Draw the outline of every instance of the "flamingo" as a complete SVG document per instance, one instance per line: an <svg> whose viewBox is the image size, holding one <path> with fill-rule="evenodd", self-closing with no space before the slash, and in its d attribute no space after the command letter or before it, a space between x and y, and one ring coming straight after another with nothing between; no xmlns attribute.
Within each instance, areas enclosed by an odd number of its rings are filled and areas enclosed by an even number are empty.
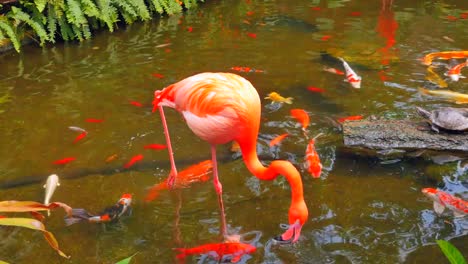
<svg viewBox="0 0 468 264"><path fill-rule="evenodd" d="M282 175L288 180L291 188L291 203L289 208L288 217L289 224L287 230L281 235L274 238L280 243L295 243L299 238L302 227L308 218L308 210L303 195L303 187L300 173L289 161L281 160L272 161L268 167L263 166L257 155L256 147L260 123L261 106L259 94L250 82L241 76L231 73L217 73L205 72L188 77L161 90L156 90L153 105L153 112L159 110L164 130L170 160L171 168L168 178L168 185L173 186L177 173L169 133L164 113L163 106L174 108L182 114L188 126L196 135L210 144L213 166L213 181L218 197L222 197L222 187L218 175L216 155L216 145L235 141L239 144L245 165L252 174L262 180L274 180L277 176ZM221 215L224 216L224 209L221 198Z"/></svg>

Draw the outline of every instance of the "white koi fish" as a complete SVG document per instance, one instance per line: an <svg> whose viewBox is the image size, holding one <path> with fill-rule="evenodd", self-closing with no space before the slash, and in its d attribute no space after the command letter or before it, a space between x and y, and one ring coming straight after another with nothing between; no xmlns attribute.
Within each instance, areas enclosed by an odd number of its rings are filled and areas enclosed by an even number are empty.
<svg viewBox="0 0 468 264"><path fill-rule="evenodd" d="M53 194L56 188L56 187L60 185L58 176L56 174L52 174L47 178L46 183L43 187L45 188L45 195L44 204L47 205L48 205ZM50 212L48 209L48 214L50 217Z"/></svg>
<svg viewBox="0 0 468 264"><path fill-rule="evenodd" d="M343 63L346 73L346 77L345 81L349 82L353 88L359 89L361 85L361 82L362 78L356 74L348 64L343 58L339 57L338 59L340 59Z"/></svg>

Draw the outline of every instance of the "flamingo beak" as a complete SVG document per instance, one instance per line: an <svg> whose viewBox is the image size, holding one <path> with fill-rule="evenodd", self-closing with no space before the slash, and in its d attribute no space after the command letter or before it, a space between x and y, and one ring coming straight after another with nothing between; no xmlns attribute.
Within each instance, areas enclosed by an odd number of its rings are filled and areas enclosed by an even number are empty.
<svg viewBox="0 0 468 264"><path fill-rule="evenodd" d="M281 244L289 244L294 243L299 239L301 231L302 225L303 224L300 224L299 220L300 219L296 220L294 224L290 225L289 226L287 230L281 235L274 238L274 240Z"/></svg>

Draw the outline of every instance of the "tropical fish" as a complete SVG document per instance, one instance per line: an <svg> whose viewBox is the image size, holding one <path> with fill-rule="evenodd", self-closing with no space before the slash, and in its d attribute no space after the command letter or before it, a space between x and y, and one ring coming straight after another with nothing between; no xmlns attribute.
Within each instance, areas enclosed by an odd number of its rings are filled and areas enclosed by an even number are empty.
<svg viewBox="0 0 468 264"><path fill-rule="evenodd" d="M237 141L233 141L230 149L231 152L237 152L241 151L239 143Z"/></svg>
<svg viewBox="0 0 468 264"><path fill-rule="evenodd" d="M97 119L89 118L85 120L86 122L93 123L100 123L104 121L105 120L99 119Z"/></svg>
<svg viewBox="0 0 468 264"><path fill-rule="evenodd" d="M79 127L73 126L69 126L68 128L73 131L82 133L86 133L88 132L84 129Z"/></svg>
<svg viewBox="0 0 468 264"><path fill-rule="evenodd" d="M320 161L320 158L315 148L315 139L321 135L321 134L317 135L317 136L310 140L307 146L305 154L305 162L307 170L312 176L314 178L320 178L320 176L322 169L322 165Z"/></svg>
<svg viewBox="0 0 468 264"><path fill-rule="evenodd" d="M464 62L454 66L450 68L448 72L447 71L447 76L449 76L455 82L459 80L459 78L465 78L465 77L460 75L461 69L466 66L468 65L468 58L467 61Z"/></svg>
<svg viewBox="0 0 468 264"><path fill-rule="evenodd" d="M245 72L258 73L262 73L266 72L264 70L260 70L248 67L238 66L234 66L229 69L239 72Z"/></svg>
<svg viewBox="0 0 468 264"><path fill-rule="evenodd" d="M50 200L57 186L60 186L59 179L57 175L55 174L53 174L49 176L48 177L45 184L44 183L43 188L45 188L45 194L44 203L45 205L49 205ZM48 214L50 217L50 212L48 209Z"/></svg>
<svg viewBox="0 0 468 264"><path fill-rule="evenodd" d="M255 38L258 36L254 33L249 32L248 34L247 32L247 36L251 38Z"/></svg>
<svg viewBox="0 0 468 264"><path fill-rule="evenodd" d="M321 88L309 86L310 87L307 87L308 90L313 92L317 92L320 93L325 92L325 90Z"/></svg>
<svg viewBox="0 0 468 264"><path fill-rule="evenodd" d="M436 59L441 59L448 60L453 58L454 59L464 58L468 57L468 51L445 51L443 52L438 52L430 53L424 56L422 60L423 64L427 65L431 65L433 60Z"/></svg>
<svg viewBox="0 0 468 264"><path fill-rule="evenodd" d="M54 161L53 164L59 165L63 165L75 160L77 158L73 157L66 157L68 158L64 158L59 160Z"/></svg>
<svg viewBox="0 0 468 264"><path fill-rule="evenodd" d="M211 160L206 160L191 166L183 170L178 173L173 186L174 189L188 188L192 183L199 182L205 182L210 178L209 174L213 168L213 164ZM159 196L159 192L162 190L168 190L169 186L167 183L167 178L162 182L157 184L150 188L146 197L144 201L151 201L155 199Z"/></svg>
<svg viewBox="0 0 468 264"><path fill-rule="evenodd" d="M464 104L468 103L468 94L464 94L447 90L440 91L438 90L428 90L423 88L419 88L419 91L424 94L442 97L453 101L457 104Z"/></svg>
<svg viewBox="0 0 468 264"><path fill-rule="evenodd" d="M427 68L427 72L426 79L431 82L437 85L442 88L444 88L448 87L448 86L447 82L443 79L435 72L434 71L434 65L433 67L432 65Z"/></svg>
<svg viewBox="0 0 468 264"><path fill-rule="evenodd" d="M85 220L91 223L96 223L115 222L126 213L130 214L131 210L132 194L123 194L119 200L116 204L110 207L105 208L101 214L95 215L91 214L84 209L80 208L72 209L72 214L64 218L66 226L70 226L71 225Z"/></svg>
<svg viewBox="0 0 468 264"><path fill-rule="evenodd" d="M364 117L361 115L357 115L353 116L349 116L341 118L338 119L338 122L343 123L348 120L360 120Z"/></svg>
<svg viewBox="0 0 468 264"><path fill-rule="evenodd" d="M432 188L423 188L421 192L433 201L434 210L438 215L442 214L446 207L453 213L455 217L462 217L468 214L468 201L463 200L452 195L448 193Z"/></svg>
<svg viewBox="0 0 468 264"><path fill-rule="evenodd" d="M283 133L285 134L282 134L278 136L271 140L269 144L270 146L271 147L278 144L285 138L290 135L287 133Z"/></svg>
<svg viewBox="0 0 468 264"><path fill-rule="evenodd" d="M325 35L321 37L322 42L323 41L326 41L330 39L331 38L333 37L330 35Z"/></svg>
<svg viewBox="0 0 468 264"><path fill-rule="evenodd" d="M108 163L116 159L118 156L117 154L114 154L112 155L107 158L106 158L105 162Z"/></svg>
<svg viewBox="0 0 468 264"><path fill-rule="evenodd" d="M263 98L265 99L269 99L273 101L272 102L284 103L291 104L292 104L293 97L288 97L286 98L282 96L276 92L270 92L267 97Z"/></svg>
<svg viewBox="0 0 468 264"><path fill-rule="evenodd" d="M256 247L249 244L238 242L224 242L221 243L206 244L191 248L176 248L175 250L179 251L179 254L175 257L178 259L183 259L189 255L193 255L206 254L212 252L216 255L210 255L220 262L224 256L228 255L232 255L231 263L236 263L241 259L243 255L252 253L256 251Z"/></svg>
<svg viewBox="0 0 468 264"><path fill-rule="evenodd" d="M323 67L323 70L327 72L340 75L344 75L345 73L335 68L325 67Z"/></svg>
<svg viewBox="0 0 468 264"><path fill-rule="evenodd" d="M160 79L165 77L164 76L164 75L157 73L153 73L152 76Z"/></svg>
<svg viewBox="0 0 468 264"><path fill-rule="evenodd" d="M292 109L290 110L291 116L292 116L298 120L302 125L302 129L305 130L309 126L310 120L308 113L305 110L301 109Z"/></svg>
<svg viewBox="0 0 468 264"><path fill-rule="evenodd" d="M77 136L73 142L74 144L81 140L82 139L87 136L87 132L83 132L81 133Z"/></svg>
<svg viewBox="0 0 468 264"><path fill-rule="evenodd" d="M133 156L130 160L130 161L124 165L124 168L127 169L134 165L137 162L142 160L143 159L143 155L141 154L140 154Z"/></svg>
<svg viewBox="0 0 468 264"><path fill-rule="evenodd" d="M150 145L146 145L145 144L144 149L148 149L159 150L166 149L167 147L167 145L159 144L148 144Z"/></svg>
<svg viewBox="0 0 468 264"><path fill-rule="evenodd" d="M345 69L346 73L346 77L345 81L349 82L353 88L357 88L357 89L361 87L361 82L362 78L356 74L348 64L343 58L337 58L340 59L343 63L343 65Z"/></svg>
<svg viewBox="0 0 468 264"><path fill-rule="evenodd" d="M142 103L135 101L130 101L130 105L131 104L137 107L142 107L143 106Z"/></svg>

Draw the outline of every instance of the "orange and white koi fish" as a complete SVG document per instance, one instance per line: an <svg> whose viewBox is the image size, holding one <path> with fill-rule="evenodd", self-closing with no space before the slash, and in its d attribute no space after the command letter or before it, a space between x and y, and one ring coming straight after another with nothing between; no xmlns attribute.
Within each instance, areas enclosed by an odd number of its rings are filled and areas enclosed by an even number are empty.
<svg viewBox="0 0 468 264"><path fill-rule="evenodd" d="M77 158L74 157L66 157L68 158L64 158L59 160L54 161L53 164L59 165L63 165L73 161Z"/></svg>
<svg viewBox="0 0 468 264"><path fill-rule="evenodd" d="M419 91L424 94L442 97L455 102L457 104L467 104L468 102L468 94L464 94L447 90L439 91L441 90L428 90L423 88L419 88Z"/></svg>
<svg viewBox="0 0 468 264"><path fill-rule="evenodd" d="M434 71L434 66L430 65L427 69L426 79L431 82L437 85L441 88L445 88L449 86L448 85L447 82L443 79L435 72Z"/></svg>
<svg viewBox="0 0 468 264"><path fill-rule="evenodd" d="M138 155L133 156L129 162L124 165L124 168L127 169L134 165L137 162L142 160L143 159L143 155L142 154L138 154Z"/></svg>
<svg viewBox="0 0 468 264"><path fill-rule="evenodd" d="M187 188L193 183L198 182L204 182L210 179L209 175L213 168L212 160L206 160L191 166L179 172L172 187L176 189ZM163 190L168 190L169 186L166 179L162 182L157 184L150 188L146 197L145 196L145 201L151 201L155 199L159 196L159 192Z"/></svg>
<svg viewBox="0 0 468 264"><path fill-rule="evenodd" d="M293 97L288 97L286 98L280 95L279 93L275 92L270 92L267 97L263 98L265 99L269 99L273 101L272 102L284 103L288 104L292 104Z"/></svg>
<svg viewBox="0 0 468 264"><path fill-rule="evenodd" d="M91 223L97 223L114 222L116 221L125 214L130 214L131 210L132 194L123 194L119 200L116 204L110 207L105 208L101 214L95 215L91 214L84 209L80 208L72 209L72 214L64 218L66 226L69 226L76 223L80 222L84 220Z"/></svg>
<svg viewBox="0 0 468 264"><path fill-rule="evenodd" d="M426 65L431 65L433 60L436 59L441 59L445 60L454 59L467 58L468 56L468 51L446 51L442 52L438 52L430 53L424 56L422 60L422 63Z"/></svg>
<svg viewBox="0 0 468 264"><path fill-rule="evenodd" d="M448 73L447 71L447 76L449 76L455 82L459 80L459 78L465 78L465 77L460 75L461 69L466 66L468 65L468 60L463 63L456 65L449 69Z"/></svg>
<svg viewBox="0 0 468 264"><path fill-rule="evenodd" d="M364 117L361 115L356 115L354 116L349 116L341 118L338 119L338 122L343 123L346 121L349 121L360 120Z"/></svg>
<svg viewBox="0 0 468 264"><path fill-rule="evenodd" d="M323 70L327 72L339 75L344 75L345 73L335 68L325 67L323 67Z"/></svg>
<svg viewBox="0 0 468 264"><path fill-rule="evenodd" d="M87 132L83 132L81 133L77 136L73 142L74 145L76 143L87 136Z"/></svg>
<svg viewBox="0 0 468 264"><path fill-rule="evenodd" d="M239 72L244 72L259 73L263 73L266 71L262 70L256 69L248 67L236 66L232 67L229 69Z"/></svg>
<svg viewBox="0 0 468 264"><path fill-rule="evenodd" d="M340 59L343 63L346 73L346 77L345 81L349 82L353 88L359 89L361 86L361 82L362 78L356 74L344 59L339 57L338 59Z"/></svg>
<svg viewBox="0 0 468 264"><path fill-rule="evenodd" d="M292 116L298 120L302 125L302 129L305 130L306 130L309 125L310 121L310 118L308 114L305 110L301 109L291 109L290 112L291 116Z"/></svg>
<svg viewBox="0 0 468 264"><path fill-rule="evenodd" d="M238 242L225 242L221 243L206 244L191 248L176 248L175 250L179 251L179 254L175 257L178 259L183 259L189 255L208 254L214 257L218 261L222 260L224 256L231 256L230 262L235 263L239 261L245 254L250 254L256 252L256 247L249 244ZM208 253L212 252L216 254L214 255Z"/></svg>
<svg viewBox="0 0 468 264"><path fill-rule="evenodd" d="M305 154L305 162L307 171L311 174L313 178L320 178L320 176L322 169L322 165L320 161L320 158L315 148L315 139L321 135L321 134L317 135L317 136L310 140L307 146Z"/></svg>
<svg viewBox="0 0 468 264"><path fill-rule="evenodd" d="M269 144L270 146L270 147L274 146L278 144L288 136L290 135L287 133L283 133L285 134L282 134L278 136L271 140Z"/></svg>
<svg viewBox="0 0 468 264"><path fill-rule="evenodd" d="M167 147L167 145L159 144L148 144L150 145L146 145L145 144L144 149L148 149L159 150L166 149Z"/></svg>
<svg viewBox="0 0 468 264"><path fill-rule="evenodd" d="M455 217L462 217L468 214L468 201L463 200L445 192L432 188L423 188L421 192L433 201L434 210L438 215L442 214L446 207L451 211L452 211Z"/></svg>

